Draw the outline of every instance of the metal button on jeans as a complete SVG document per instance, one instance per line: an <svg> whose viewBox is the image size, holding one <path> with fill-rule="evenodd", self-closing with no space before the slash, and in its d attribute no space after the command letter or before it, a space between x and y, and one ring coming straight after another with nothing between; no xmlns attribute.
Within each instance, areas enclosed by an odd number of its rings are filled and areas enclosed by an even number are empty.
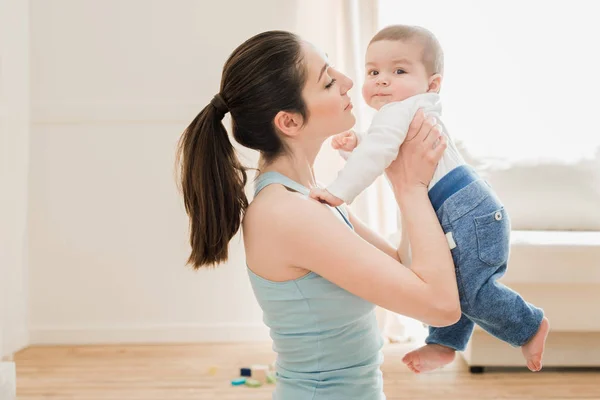
<svg viewBox="0 0 600 400"><path fill-rule="evenodd" d="M495 213L495 216L494 216L497 221L500 221L502 218L502 213L499 211Z"/></svg>

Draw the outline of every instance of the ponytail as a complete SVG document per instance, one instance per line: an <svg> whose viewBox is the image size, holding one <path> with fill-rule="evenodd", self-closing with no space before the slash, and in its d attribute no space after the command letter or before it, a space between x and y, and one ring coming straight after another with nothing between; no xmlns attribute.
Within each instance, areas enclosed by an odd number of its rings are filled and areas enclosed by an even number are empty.
<svg viewBox="0 0 600 400"><path fill-rule="evenodd" d="M244 190L247 180L246 170L241 164L221 120L227 111L227 107L221 95L217 95L188 126L180 140L178 151L181 185L185 206L190 222L190 234L191 254L187 262L195 269L205 266L214 266L228 259L228 243L240 228L242 215L249 204Z"/></svg>
<svg viewBox="0 0 600 400"><path fill-rule="evenodd" d="M246 170L238 159L226 130L221 121L226 113L232 112L232 135L241 146L258 151L265 161L273 160L285 151L282 141L275 128L274 119L281 110L299 113L306 122L308 113L302 94L307 75L301 39L293 33L282 31L267 31L254 36L236 48L224 65L219 92L186 129L180 140L177 157L180 183L186 211L190 220L190 234L191 254L187 262L197 269L204 266L213 266L228 259L228 243L240 228L242 217L249 204L244 191L247 180Z"/></svg>

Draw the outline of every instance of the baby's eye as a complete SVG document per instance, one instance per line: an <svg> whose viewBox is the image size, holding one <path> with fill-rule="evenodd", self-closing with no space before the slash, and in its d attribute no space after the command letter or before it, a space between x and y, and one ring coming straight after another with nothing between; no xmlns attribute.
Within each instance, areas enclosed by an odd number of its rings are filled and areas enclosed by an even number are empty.
<svg viewBox="0 0 600 400"><path fill-rule="evenodd" d="M368 72L368 75L371 76L375 76L379 74L379 72L375 70L372 70Z"/></svg>
<svg viewBox="0 0 600 400"><path fill-rule="evenodd" d="M395 74L399 74L398 75L406 73L405 71L401 69L397 69L395 72Z"/></svg>

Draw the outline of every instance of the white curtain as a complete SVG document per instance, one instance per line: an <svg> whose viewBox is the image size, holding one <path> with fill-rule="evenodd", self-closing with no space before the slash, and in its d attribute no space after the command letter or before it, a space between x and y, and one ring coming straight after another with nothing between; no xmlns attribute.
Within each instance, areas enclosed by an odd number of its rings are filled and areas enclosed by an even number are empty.
<svg viewBox="0 0 600 400"><path fill-rule="evenodd" d="M354 87L350 92L357 120L355 130L366 131L371 120L372 112L362 99L361 89L364 77L364 57L368 43L378 29L378 1L370 0L307 0L298 3L297 26L297 33L329 55L330 63L354 80ZM397 244L398 219L397 208L385 178L381 177L356 199L351 206L353 212L373 229ZM329 182L336 176L338 171L344 165L341 157L326 144L315 165L318 179L324 182ZM406 336L403 318L379 307L377 311L381 331L389 339L395 340Z"/></svg>
<svg viewBox="0 0 600 400"><path fill-rule="evenodd" d="M29 2L14 1L0 2L0 362L4 356L9 356L28 345L28 257L27 228L28 224L30 119L29 36ZM0 368L6 368L7 375L14 366L0 364Z"/></svg>
<svg viewBox="0 0 600 400"><path fill-rule="evenodd" d="M354 80L354 87L350 92L357 120L355 130L365 131L371 119L372 112L362 100L361 89L364 77L364 56L368 43L378 28L377 1L365 0L334 0L325 2L318 0L306 0L298 3L297 32L304 38L317 46L329 55L330 63ZM390 190L384 179L382 177L352 203L353 212L372 228L386 236L393 234L397 229L396 206L390 207L389 202L390 196L384 194ZM328 142L316 163L317 177L324 182L332 181L343 164L343 161L336 152L331 149Z"/></svg>

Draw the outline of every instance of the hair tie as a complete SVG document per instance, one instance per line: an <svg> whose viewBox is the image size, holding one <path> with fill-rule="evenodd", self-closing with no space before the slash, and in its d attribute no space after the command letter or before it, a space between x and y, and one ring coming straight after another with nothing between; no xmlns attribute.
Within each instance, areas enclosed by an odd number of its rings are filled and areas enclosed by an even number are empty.
<svg viewBox="0 0 600 400"><path fill-rule="evenodd" d="M225 114L229 112L229 109L223 98L220 93L215 95L211 101L211 105L221 114L221 120L225 115Z"/></svg>

